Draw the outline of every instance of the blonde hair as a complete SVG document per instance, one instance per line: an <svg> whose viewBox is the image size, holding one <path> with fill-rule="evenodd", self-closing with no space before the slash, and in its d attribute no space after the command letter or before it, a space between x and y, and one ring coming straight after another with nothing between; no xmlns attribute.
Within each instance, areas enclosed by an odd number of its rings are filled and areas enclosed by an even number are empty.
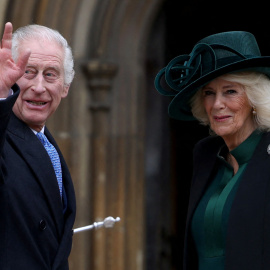
<svg viewBox="0 0 270 270"><path fill-rule="evenodd" d="M243 86L245 92L251 105L256 108L256 115L254 116L254 120L257 128L263 131L270 131L270 79L265 75L261 73L255 72L238 72L236 73L226 74L219 77L225 80L238 83ZM193 116L197 119L204 125L209 125L209 120L203 104L202 95L202 87L197 92L191 99L191 109Z"/></svg>

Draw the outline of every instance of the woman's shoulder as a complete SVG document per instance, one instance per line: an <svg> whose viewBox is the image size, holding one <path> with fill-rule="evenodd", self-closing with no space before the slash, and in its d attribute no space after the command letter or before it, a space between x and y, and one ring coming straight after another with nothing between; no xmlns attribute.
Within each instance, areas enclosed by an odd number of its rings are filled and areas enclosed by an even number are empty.
<svg viewBox="0 0 270 270"><path fill-rule="evenodd" d="M208 158L212 158L216 157L217 154L222 145L224 145L224 142L222 138L218 136L209 136L197 142L194 147L193 154L193 160L200 160Z"/></svg>
<svg viewBox="0 0 270 270"><path fill-rule="evenodd" d="M210 148L208 147L213 148L219 147L224 143L223 139L219 136L209 136L207 137L202 139L195 144L195 149L198 148L205 148L205 146L208 150Z"/></svg>

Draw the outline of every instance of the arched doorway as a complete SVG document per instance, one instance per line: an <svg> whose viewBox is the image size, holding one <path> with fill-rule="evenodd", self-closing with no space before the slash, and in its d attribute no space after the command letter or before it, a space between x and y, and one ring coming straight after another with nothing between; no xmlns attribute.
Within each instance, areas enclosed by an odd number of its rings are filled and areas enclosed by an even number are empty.
<svg viewBox="0 0 270 270"><path fill-rule="evenodd" d="M87 0L48 0L44 1L24 0L5 1L6 12L1 11L6 20L11 20L16 27L30 23L39 23L58 29L71 42L76 58L76 77L69 96L50 123L50 128L64 153L73 176L77 193L78 211L76 226L83 226L109 215L120 216L122 220L113 230L91 232L74 237L74 248L71 255L71 269L96 269L125 270L181 269L185 215L192 169L191 165L193 144L201 137L208 133L195 123L182 123L167 118L167 108L169 100L160 96L153 87L153 79L157 71L176 55L189 52L198 39L215 32L231 30L245 30L253 32L257 38L263 53L269 54L269 34L263 29L268 26L266 10L259 6L242 6L236 7L227 1L222 7L217 7L216 2L194 1L186 2L175 0L113 0L109 1Z"/></svg>
<svg viewBox="0 0 270 270"><path fill-rule="evenodd" d="M147 206L146 225L146 239L150 240L146 244L146 269L169 269L178 270L182 268L185 222L189 193L190 184L192 176L192 153L194 145L197 141L209 134L207 127L203 127L196 122L183 122L167 118L167 108L170 101L169 97L160 97L158 93L154 93L153 80L158 71L162 68L174 57L181 54L189 54L194 46L201 38L218 32L239 30L252 32L257 39L263 55L270 55L270 44L269 33L261 30L268 25L266 13L259 4L252 7L246 6L235 6L233 1L228 1L221 7L217 7L214 1L194 1L186 2L174 0L166 0L161 7L151 31L146 57L147 69L147 89L153 89L148 94L148 123L149 127L146 139L146 156L150 159L154 152L159 166L146 167L146 191L147 197L146 202Z"/></svg>

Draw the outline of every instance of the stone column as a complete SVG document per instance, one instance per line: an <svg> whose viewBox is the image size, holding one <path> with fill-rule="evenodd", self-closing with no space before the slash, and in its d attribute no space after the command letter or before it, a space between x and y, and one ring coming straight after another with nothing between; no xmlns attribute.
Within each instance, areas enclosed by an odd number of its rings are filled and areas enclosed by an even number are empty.
<svg viewBox="0 0 270 270"><path fill-rule="evenodd" d="M108 183L108 161L109 135L110 127L109 118L111 103L111 87L112 81L117 71L116 65L110 63L106 63L98 61L89 61L83 66L87 77L89 90L89 108L91 111L91 125L90 134L91 156L89 165L91 180L91 189L92 199L91 206L93 221L102 221L111 213L108 213L108 204L109 204L107 187ZM91 262L93 269L100 270L106 269L106 255L108 252L106 245L107 240L107 234L106 229L102 228L92 232L92 250L90 255L93 261Z"/></svg>

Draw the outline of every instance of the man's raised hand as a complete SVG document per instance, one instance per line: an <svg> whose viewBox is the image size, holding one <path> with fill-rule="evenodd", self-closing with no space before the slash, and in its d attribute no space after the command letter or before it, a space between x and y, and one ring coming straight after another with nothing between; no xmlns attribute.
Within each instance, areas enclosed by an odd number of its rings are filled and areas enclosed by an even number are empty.
<svg viewBox="0 0 270 270"><path fill-rule="evenodd" d="M27 62L31 53L30 50L22 51L24 52L19 52L19 56L16 64L13 59L11 50L12 46L12 32L13 28L11 23L9 22L5 24L3 36L1 43L0 54L0 98L4 98L7 97L9 91L13 84L15 84L18 79L23 76Z"/></svg>

